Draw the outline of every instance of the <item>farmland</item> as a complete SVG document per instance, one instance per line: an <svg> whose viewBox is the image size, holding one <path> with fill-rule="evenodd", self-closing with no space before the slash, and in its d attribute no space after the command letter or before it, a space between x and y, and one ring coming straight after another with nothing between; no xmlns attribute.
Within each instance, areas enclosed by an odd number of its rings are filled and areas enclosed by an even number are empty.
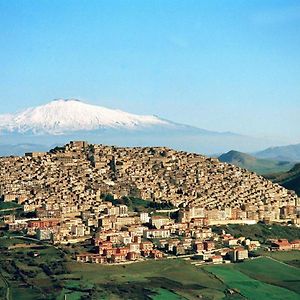
<svg viewBox="0 0 300 300"><path fill-rule="evenodd" d="M58 248L48 245L36 245L18 238L0 237L0 249L1 253L0 260L0 283L1 293L0 299L5 298L8 292L8 299L64 299L64 294L69 299L162 299L166 296L170 299L195 299L200 295L205 299L221 299L225 297L226 291L226 286L212 275L203 270L192 265L188 261L180 260L152 260L128 265L110 266L78 263L72 260L70 253L74 250L72 247ZM8 251L6 247L21 244L20 248L12 249ZM22 248L26 246L32 248Z"/></svg>
<svg viewBox="0 0 300 300"><path fill-rule="evenodd" d="M140 263L120 266L105 266L90 264L80 264L73 262L67 263L67 268L72 275L82 278L84 282L89 282L102 288L103 293L113 293L122 297L120 298L141 299L148 299L142 295L154 296L154 299L162 299L161 297L167 293L173 292L174 299L179 299L176 294L189 299L194 299L201 294L206 299L222 299L225 295L226 287L212 275L208 273L204 270L191 265L190 263L183 260L161 260L159 261L148 261ZM153 292L159 288L159 293L156 297Z"/></svg>
<svg viewBox="0 0 300 300"><path fill-rule="evenodd" d="M187 299L200 299L213 300L224 299L228 300L255 299L298 299L300 292L299 286L300 274L300 268L285 264L299 262L300 251L282 252L262 252L263 257L235 264L223 265L212 265L201 267L192 265L190 261L181 259L148 260L143 262L121 265L107 265L78 263L72 259L72 254L81 246L66 246L62 248L46 245L40 245L12 236L0 237L0 248L1 252L0 263L0 299L54 299L63 300L65 295L70 299L150 299L155 300L168 299L172 300ZM20 244L20 247L6 251L7 247Z"/></svg>
<svg viewBox="0 0 300 300"><path fill-rule="evenodd" d="M300 251L286 251L288 252L282 251L276 251L278 252L273 252L263 253L263 255L266 255L276 260L281 261L289 265L294 266L300 268Z"/></svg>
<svg viewBox="0 0 300 300"><path fill-rule="evenodd" d="M240 271L252 278L271 284L277 285L290 290L296 292L300 295L300 269L275 261L269 258L260 258L251 261L247 261L244 263L235 265L235 269Z"/></svg>
<svg viewBox="0 0 300 300"><path fill-rule="evenodd" d="M300 283L300 269L278 262L266 257L262 257L254 260L250 260L246 262L227 266L223 265L206 267L205 269L213 274L230 288L239 291L240 294L248 299L269 299L273 300L280 299L298 299L300 294L299 281Z"/></svg>

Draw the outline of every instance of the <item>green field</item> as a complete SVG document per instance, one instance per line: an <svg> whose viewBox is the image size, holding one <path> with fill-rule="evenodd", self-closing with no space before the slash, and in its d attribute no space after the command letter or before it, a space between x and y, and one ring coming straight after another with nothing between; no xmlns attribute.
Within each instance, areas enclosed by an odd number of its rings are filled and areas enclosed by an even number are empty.
<svg viewBox="0 0 300 300"><path fill-rule="evenodd" d="M299 262L300 251L282 252L261 252L262 255L270 255L281 262L264 257L246 261L244 263L216 266L196 267L189 261L181 259L150 260L143 262L117 266L111 265L87 264L74 262L71 257L71 253L83 251L80 244L58 248L48 245L31 248L21 248L7 251L7 247L16 243L24 243L25 241L14 237L9 238L0 236L0 299L4 299L8 295L9 299L18 300L63 299L66 294L68 299L144 299L151 300L168 299L172 300L187 299L222 300L269 299L299 299L299 292L300 269L283 263ZM237 289L232 295L230 289ZM37 253L37 258L32 254Z"/></svg>
<svg viewBox="0 0 300 300"><path fill-rule="evenodd" d="M144 262L127 265L113 266L77 263L71 259L70 253L80 250L80 245L65 247L61 249L50 246L27 248L20 248L8 251L6 247L19 243L26 243L21 239L4 237L0 237L1 252L0 261L0 272L4 279L0 280L0 300L9 292L9 299L64 299L65 293L68 299L158 299L168 297L168 299L196 299L200 297L204 299L223 299L226 295L226 286L219 280L204 270L191 265L189 261L179 260L163 260L157 261L151 260ZM33 257L33 253L38 253L37 257Z"/></svg>
<svg viewBox="0 0 300 300"><path fill-rule="evenodd" d="M238 290L240 293L248 299L268 299L272 300L281 299L300 299L300 269L293 267L266 257L256 259L247 261L246 262L232 265L213 266L205 267L205 269L215 275L225 283L229 288Z"/></svg>
<svg viewBox="0 0 300 300"><path fill-rule="evenodd" d="M300 294L300 269L275 261L272 259L264 257L265 258L261 258L235 265L235 269L239 270L252 278L268 283L283 287Z"/></svg>
<svg viewBox="0 0 300 300"><path fill-rule="evenodd" d="M173 300L180 300L185 299L168 290L164 289L160 289L156 291L157 293L157 295L153 296L152 297L153 300L166 300L164 299Z"/></svg>
<svg viewBox="0 0 300 300"><path fill-rule="evenodd" d="M243 236L250 239L254 240L258 240L262 243L269 239L273 239L288 238L289 240L293 240L300 239L300 231L298 227L292 226L285 226L273 224L274 225L268 225L259 223L252 225L231 225L213 226L213 231L217 233L221 233L223 229L227 233L228 233L236 237L240 237Z"/></svg>
<svg viewBox="0 0 300 300"><path fill-rule="evenodd" d="M293 190L297 193L298 197L300 194L300 163L297 163L292 169L287 172L282 172L278 173L268 174L265 177L275 183L277 183L283 186L288 189Z"/></svg>
<svg viewBox="0 0 300 300"><path fill-rule="evenodd" d="M225 296L224 292L227 288L223 284L212 275L200 268L195 267L188 262L183 260L162 260L158 261L150 260L150 261L120 266L107 266L92 264L80 264L73 262L67 263L67 268L70 273L76 277L80 278L85 282L89 282L103 289L103 293L118 295L122 298L131 299L144 299L142 295L148 295L148 297L155 297L152 299L159 299L161 292L155 296L153 293L159 289L165 290L164 293L172 292L173 297L181 296L190 299L195 299L200 295L207 299L221 299Z"/></svg>
<svg viewBox="0 0 300 300"><path fill-rule="evenodd" d="M286 252L282 251L274 252L268 252L266 255L275 259L279 261L281 261L289 265L300 268L300 252L299 250L297 251L290 251Z"/></svg>
<svg viewBox="0 0 300 300"><path fill-rule="evenodd" d="M0 201L0 210L7 209L19 208L23 206L15 202L6 202Z"/></svg>
<svg viewBox="0 0 300 300"><path fill-rule="evenodd" d="M294 250L292 251L284 251L264 252L264 256L268 256L280 261L287 263L288 263L295 260L300 260L300 250Z"/></svg>

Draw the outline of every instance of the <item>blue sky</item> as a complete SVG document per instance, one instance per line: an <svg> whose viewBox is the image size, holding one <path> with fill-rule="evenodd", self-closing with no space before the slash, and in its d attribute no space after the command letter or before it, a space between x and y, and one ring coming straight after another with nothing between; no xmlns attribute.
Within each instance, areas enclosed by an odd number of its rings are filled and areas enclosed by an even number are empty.
<svg viewBox="0 0 300 300"><path fill-rule="evenodd" d="M0 113L12 112L45 103L56 98L79 98L91 103L124 110L135 113L154 114L175 121L217 131L230 131L262 137L267 136L289 143L300 143L300 1L278 0L262 0L192 1L187 0L103 1L66 1L58 0L27 1L1 0L0 8Z"/></svg>

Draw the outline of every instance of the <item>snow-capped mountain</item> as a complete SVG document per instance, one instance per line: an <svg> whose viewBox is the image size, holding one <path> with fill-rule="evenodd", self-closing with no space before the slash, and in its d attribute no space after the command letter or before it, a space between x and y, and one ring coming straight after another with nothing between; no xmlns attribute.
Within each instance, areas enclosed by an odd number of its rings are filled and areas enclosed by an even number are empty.
<svg viewBox="0 0 300 300"><path fill-rule="evenodd" d="M162 119L158 117L149 115L138 115L118 110L88 104L74 99L66 100L59 99L52 101L47 104L27 109L18 113L0 115L0 155L19 155L24 154L24 149L35 151L43 151L53 145L62 145L71 140L85 140L91 143L98 143L125 146L165 146L180 150L192 151L205 154L214 153L223 153L233 149L243 152L252 152L280 143L264 139L260 139L227 132L215 132ZM199 111L199 118L206 118L200 113Z"/></svg>
<svg viewBox="0 0 300 300"><path fill-rule="evenodd" d="M14 132L23 133L30 132L36 134L46 134L55 135L84 130L86 131L97 130L103 128L130 129L139 129L145 127L160 125L170 125L172 124L155 116L145 115L137 115L118 110L111 109L99 106L92 105L73 99L67 100L59 99L51 102L45 105L27 109L19 113L13 114L0 115L0 132Z"/></svg>

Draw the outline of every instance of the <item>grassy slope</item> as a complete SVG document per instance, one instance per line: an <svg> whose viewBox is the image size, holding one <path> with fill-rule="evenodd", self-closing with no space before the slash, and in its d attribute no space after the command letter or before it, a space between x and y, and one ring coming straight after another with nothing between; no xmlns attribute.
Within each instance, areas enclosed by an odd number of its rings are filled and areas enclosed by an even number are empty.
<svg viewBox="0 0 300 300"><path fill-rule="evenodd" d="M278 299L299 299L300 295L299 285L300 273L300 269L294 268L272 260L267 258L259 258L259 259L248 261L241 264L212 266L206 267L207 270L215 275L231 288L239 290L242 295L249 299L268 299L273 300Z"/></svg>
<svg viewBox="0 0 300 300"><path fill-rule="evenodd" d="M265 159L256 158L248 154L232 150L227 153L220 155L218 159L222 162L226 162L240 167L260 174L264 174L276 172L281 172L288 171L294 164L286 161L280 161Z"/></svg>
<svg viewBox="0 0 300 300"><path fill-rule="evenodd" d="M10 239L0 236L0 248L1 252L0 263L0 272L8 283L14 300L15 299L64 299L64 294L68 294L68 299L77 299L92 292L94 299L149 299L154 296L156 290L160 294L168 293L176 298L176 294L181 296L185 299L196 299L200 295L205 299L221 299L225 297L225 285L212 275L198 268L183 260L165 260L157 261L151 260L124 266L107 266L95 264L82 264L71 260L67 260L62 251L51 246L37 249L27 249L23 248L7 251L5 247L25 241L14 238ZM1 295L6 292L5 282L0 281L2 288ZM39 253L39 257L33 257L29 254L33 251ZM74 250L71 246L68 251ZM231 297L230 300L236 299Z"/></svg>
<svg viewBox="0 0 300 300"><path fill-rule="evenodd" d="M15 202L6 202L0 201L0 210L5 209L17 208L21 207L23 207Z"/></svg>
<svg viewBox="0 0 300 300"><path fill-rule="evenodd" d="M155 300L166 300L164 299L173 300L182 300L183 298L167 290L163 289L158 289L158 294L153 296L152 299Z"/></svg>
<svg viewBox="0 0 300 300"><path fill-rule="evenodd" d="M225 266L213 266L207 268L208 270L222 280L229 288L234 289L240 292L246 299L253 300L259 299L278 300L283 300L281 299L290 300L294 300L298 298L298 294L283 288L272 285L267 284L263 282L253 279L239 271L234 269L229 268Z"/></svg>
<svg viewBox="0 0 300 300"><path fill-rule="evenodd" d="M190 299L196 298L199 294L203 295L206 299L223 299L224 295L225 286L213 276L203 270L192 265L188 262L181 260L163 260L155 261L151 260L146 262L139 263L123 266L106 266L91 264L80 264L73 262L67 264L68 270L73 274L83 278L84 281L93 283L99 286L109 287L116 290L116 284L119 292L129 287L129 283L135 286L143 286L148 289L159 288L164 288L175 291L177 293Z"/></svg>
<svg viewBox="0 0 300 300"><path fill-rule="evenodd" d="M45 273L41 266L43 264L50 265L53 261L61 265L62 260L61 256L61 252L52 247L46 247L43 249L37 249L21 248L7 251L6 247L19 243L28 243L21 239L14 238L0 237L0 249L1 253L0 258L0 272L8 283L11 293L12 299L53 299L56 290L55 283L52 277ZM32 251L38 252L41 256L34 258L28 255Z"/></svg>
<svg viewBox="0 0 300 300"><path fill-rule="evenodd" d="M262 242L266 241L267 239L276 238L288 238L289 240L293 240L300 239L300 229L296 227L292 226L271 225L267 225L258 223L253 225L234 225L214 226L213 231L217 232L221 232L221 230L225 230L225 232L237 237L243 236L254 240L258 240Z"/></svg>
<svg viewBox="0 0 300 300"><path fill-rule="evenodd" d="M33 249L18 249L3 254L0 260L0 271L8 280L12 290L14 299L21 299L20 295L24 295L23 299L51 299L49 294L56 295L55 299L63 299L65 293L69 294L68 299L78 299L94 289L94 299L148 299L155 296L153 290L163 294L167 293L175 299L177 294L187 299L196 299L201 295L205 299L223 299L230 300L244 299L237 294L225 296L225 291L228 287L203 268L193 266L187 261L178 259L174 260L150 260L145 262L119 266L107 266L95 264L84 264L71 261L64 262L61 251L51 246L44 249L35 249L41 256L33 258L27 254ZM255 267L256 259L242 264L231 265L230 268L234 267L236 272L241 270L250 282L250 289L255 283L261 289L269 291L264 284L251 281L252 271L258 269L258 276L267 276L262 272L267 272L273 267L271 276L264 279L266 283L270 283L281 278L287 278L284 284L274 283L294 290L294 281L299 277L295 270L275 262L275 266L266 265L260 268ZM13 262L21 274L25 274L26 280L33 288L22 287L23 282L19 277L14 279L14 272L8 273L2 268L6 265L15 268ZM51 270L58 270L62 267L70 272L69 274L49 275L41 268L41 264L49 265ZM16 239L6 240L3 236L0 240L1 247L20 241ZM282 253L280 259L287 261L293 259L286 253ZM296 259L300 251L293 254ZM272 275L276 273L280 274L276 278ZM53 266L54 262L58 262L58 266ZM61 286L57 288L57 282ZM29 274L35 273L33 277ZM272 255L272 252L265 255Z"/></svg>
<svg viewBox="0 0 300 300"><path fill-rule="evenodd" d="M277 260L285 263L292 266L300 268L300 251L294 250L292 251L280 251L272 252L258 251L262 253L257 253L261 255L270 257Z"/></svg>
<svg viewBox="0 0 300 300"><path fill-rule="evenodd" d="M276 183L280 184L288 189L293 190L300 196L300 164L296 164L292 169L287 172L276 173L274 174L269 174L265 175L265 177Z"/></svg>
<svg viewBox="0 0 300 300"><path fill-rule="evenodd" d="M236 263L235 268L252 278L268 283L283 287L295 292L300 295L300 269L285 264L280 262L275 261L267 257L263 257L251 261L247 261L243 263L237 264Z"/></svg>

